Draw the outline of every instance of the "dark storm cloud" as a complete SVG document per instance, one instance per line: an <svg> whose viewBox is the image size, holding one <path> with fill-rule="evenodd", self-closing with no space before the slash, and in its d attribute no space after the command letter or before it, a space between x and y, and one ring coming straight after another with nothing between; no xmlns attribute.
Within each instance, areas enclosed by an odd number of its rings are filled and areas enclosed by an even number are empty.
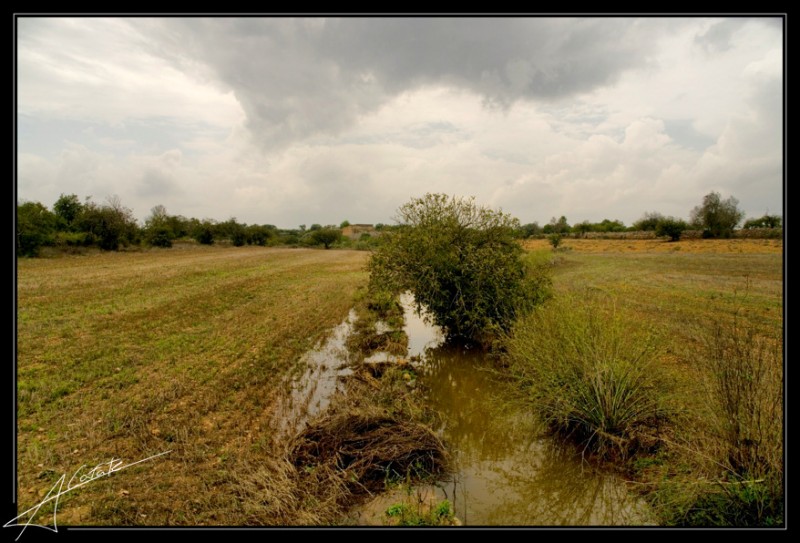
<svg viewBox="0 0 800 543"><path fill-rule="evenodd" d="M234 91L245 112L251 132L268 148L320 133L334 134L350 126L360 115L374 110L399 93L426 85L450 85L479 93L487 104L506 108L519 99L546 99L563 98L614 82L625 70L646 65L655 33L663 24L653 20L622 19L456 18L420 18L272 19L251 18L245 19L189 19L164 21L159 32L173 45L163 50L185 64L187 56L211 70L220 81Z"/></svg>

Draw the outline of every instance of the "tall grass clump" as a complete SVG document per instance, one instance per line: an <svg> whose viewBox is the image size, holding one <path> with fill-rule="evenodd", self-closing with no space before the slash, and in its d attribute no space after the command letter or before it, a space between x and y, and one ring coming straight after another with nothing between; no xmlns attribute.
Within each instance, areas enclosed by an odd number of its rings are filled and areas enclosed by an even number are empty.
<svg viewBox="0 0 800 543"><path fill-rule="evenodd" d="M646 441L641 438L647 436L650 442L667 411L667 381L657 361L660 343L657 335L651 330L631 325L637 321L619 310L610 299L595 294L583 299L573 296L564 296L551 301L520 318L506 339L507 359L512 374L519 382L534 408L554 430L571 436L602 455L627 455Z"/></svg>
<svg viewBox="0 0 800 543"><path fill-rule="evenodd" d="M782 524L784 515L783 458L783 390L782 345L780 332L760 329L736 308L731 314L716 321L704 336L700 357L701 366L705 373L706 412L700 414L705 438L701 445L705 456L714 461L706 470L720 476L710 478L712 483L699 487L690 506L676 519L677 523L697 525L751 526L772 526Z"/></svg>

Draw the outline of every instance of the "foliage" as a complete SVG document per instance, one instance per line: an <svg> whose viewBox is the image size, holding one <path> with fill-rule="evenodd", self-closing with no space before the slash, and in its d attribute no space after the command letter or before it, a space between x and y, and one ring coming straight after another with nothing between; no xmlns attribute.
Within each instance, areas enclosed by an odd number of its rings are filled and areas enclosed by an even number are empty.
<svg viewBox="0 0 800 543"><path fill-rule="evenodd" d="M439 194L429 194L413 199L399 209L400 227L384 234L385 239L373 253L369 264L371 286L376 289L388 289L394 292L410 290L418 303L427 307L436 323L444 328L451 337L459 337L488 346L499 331L508 329L520 310L531 307L545 298L549 291L550 280L543 269L529 269L522 261L523 250L513 235L519 223L507 214L477 205L472 198L466 199Z"/></svg>
<svg viewBox="0 0 800 543"><path fill-rule="evenodd" d="M451 503L447 500L443 500L437 504L427 507L425 512L419 503L415 506L405 501L396 503L386 509L385 513L392 521L401 526L448 526L453 524L455 519L454 512Z"/></svg>
<svg viewBox="0 0 800 543"><path fill-rule="evenodd" d="M310 237L312 244L319 245L324 245L324 249L329 249L331 245L335 243L340 239L342 235L340 230L336 228L332 228L328 227L324 228L315 228L312 226Z"/></svg>
<svg viewBox="0 0 800 543"><path fill-rule="evenodd" d="M699 229L703 229L703 238L730 238L734 229L744 217L744 213L738 207L738 200L732 196L722 201L720 194L712 191L704 197L702 204L694 208L691 213L691 223Z"/></svg>
<svg viewBox="0 0 800 543"><path fill-rule="evenodd" d="M552 217L549 223L543 227L543 233L545 234L558 233L562 234L569 233L571 228L567 221L566 217L562 215L557 221L555 217Z"/></svg>
<svg viewBox="0 0 800 543"><path fill-rule="evenodd" d="M672 242L679 240L683 231L687 229L687 225L685 221L672 217L662 217L658 222L655 229L656 236L662 237L663 236L668 236Z"/></svg>
<svg viewBox="0 0 800 543"><path fill-rule="evenodd" d="M215 224L209 220L205 220L201 222L199 221L192 225L191 235L198 243L206 245L212 245L215 240Z"/></svg>
<svg viewBox="0 0 800 543"><path fill-rule="evenodd" d="M551 245L553 248L553 250L556 250L559 246L561 242L562 238L561 234L555 233L548 235L548 240Z"/></svg>
<svg viewBox="0 0 800 543"><path fill-rule="evenodd" d="M19 254L25 256L38 256L41 246L53 244L57 217L39 202L27 202L17 206L17 228L16 235Z"/></svg>
<svg viewBox="0 0 800 543"><path fill-rule="evenodd" d="M596 295L587 297L567 296L552 300L519 319L505 341L509 369L527 393L532 406L555 430L572 435L601 453L627 453L637 447L637 437L642 430L658 423L668 413L665 405L666 381L657 362L659 351L658 337L651 329L631 327L632 320L607 299Z"/></svg>
<svg viewBox="0 0 800 543"><path fill-rule="evenodd" d="M526 239L531 237L542 233L542 229L537 222L521 225L517 231L519 237Z"/></svg>
<svg viewBox="0 0 800 543"><path fill-rule="evenodd" d="M89 201L84 205L81 213L76 220L76 228L80 231L89 233L101 249L117 251L120 245L126 246L139 241L139 229L130 209L122 206L118 198L114 196L108 199L106 204L101 206Z"/></svg>
<svg viewBox="0 0 800 543"><path fill-rule="evenodd" d="M74 194L66 195L62 193L53 206L53 210L59 221L61 229L71 229L75 221L78 217L83 209L83 205L79 201L78 196Z"/></svg>
<svg viewBox="0 0 800 543"><path fill-rule="evenodd" d="M766 214L760 218L748 219L743 226L744 229L767 228L780 228L782 225L782 216Z"/></svg>
<svg viewBox="0 0 800 543"><path fill-rule="evenodd" d="M655 212L646 212L639 220L633 223L634 230L647 231L655 231L658 225L665 217L661 213Z"/></svg>
<svg viewBox="0 0 800 543"><path fill-rule="evenodd" d="M344 228L348 226L350 226L350 222L347 220L341 221L340 228Z"/></svg>

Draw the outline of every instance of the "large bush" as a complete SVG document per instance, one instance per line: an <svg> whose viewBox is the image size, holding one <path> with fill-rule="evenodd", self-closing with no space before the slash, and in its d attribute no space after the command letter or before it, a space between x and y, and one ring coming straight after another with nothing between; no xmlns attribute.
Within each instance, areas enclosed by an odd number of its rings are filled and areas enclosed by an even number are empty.
<svg viewBox="0 0 800 543"><path fill-rule="evenodd" d="M500 331L508 329L520 310L529 308L546 297L550 286L549 278L542 269L528 269L521 259L523 250L515 238L515 232L519 227L518 221L507 214L478 205L472 200L438 194L428 194L421 198L413 199L399 209L399 226L385 233L383 243L377 247L370 260L371 286L396 291L410 290L418 302L427 307L436 323L444 328L450 337L461 337L487 346Z"/></svg>
<svg viewBox="0 0 800 543"><path fill-rule="evenodd" d="M39 202L27 202L17 206L17 247L20 254L26 256L37 256L41 246L53 244L57 221L57 217Z"/></svg>

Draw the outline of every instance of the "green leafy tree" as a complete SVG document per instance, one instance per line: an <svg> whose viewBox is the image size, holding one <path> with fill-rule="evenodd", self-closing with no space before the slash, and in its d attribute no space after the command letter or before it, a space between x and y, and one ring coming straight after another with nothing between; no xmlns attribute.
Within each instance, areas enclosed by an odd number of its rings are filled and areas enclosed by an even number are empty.
<svg viewBox="0 0 800 543"><path fill-rule="evenodd" d="M702 204L694 208L691 213L691 222L695 227L703 229L704 237L727 238L731 236L735 228L743 218L744 214L738 207L739 202L733 195L722 201L720 194L712 191L704 197Z"/></svg>
<svg viewBox="0 0 800 543"><path fill-rule="evenodd" d="M439 194L428 194L421 198L413 199L399 209L399 226L383 234L385 240L372 254L369 265L371 288L377 291L388 290L396 292L411 291L418 302L430 311L436 324L442 326L451 337L460 337L488 346L500 331L507 330L518 313L547 297L550 281L543 269L528 269L522 259L524 251L514 236L520 223L508 214L478 205L473 200Z"/></svg>
<svg viewBox="0 0 800 543"><path fill-rule="evenodd" d="M519 237L526 239L531 237L542 233L542 229L537 222L521 225L518 231Z"/></svg>
<svg viewBox="0 0 800 543"><path fill-rule="evenodd" d="M634 230L648 231L652 231L656 230L658 223L665 218L661 213L655 212L646 212L639 220L633 223Z"/></svg>
<svg viewBox="0 0 800 543"><path fill-rule="evenodd" d="M315 229L313 226L309 237L313 245L324 245L324 249L330 249L331 245L332 245L341 239L342 235L339 229L327 227L325 228L320 227Z"/></svg>
<svg viewBox="0 0 800 543"><path fill-rule="evenodd" d="M567 221L566 217L562 215L557 221L555 217L552 217L548 225L543 228L543 233L548 234L556 233L561 234L565 234L569 232L571 228Z"/></svg>
<svg viewBox="0 0 800 543"><path fill-rule="evenodd" d="M151 215L145 220L144 237L147 243L153 246L167 248L172 247L172 241L175 236L170 226L169 216L164 205L157 205L151 209Z"/></svg>
<svg viewBox="0 0 800 543"><path fill-rule="evenodd" d="M348 220L344 220L340 225L340 228L344 228L348 226L350 226L350 222Z"/></svg>
<svg viewBox="0 0 800 543"><path fill-rule="evenodd" d="M38 256L41 247L53 244L58 218L43 205L38 202L27 202L17 206L16 237L18 254L26 256Z"/></svg>
<svg viewBox="0 0 800 543"><path fill-rule="evenodd" d="M53 210L58 220L60 229L67 230L72 229L73 225L83 209L83 204L79 201L78 196L74 194L66 195L62 193L53 206Z"/></svg>

